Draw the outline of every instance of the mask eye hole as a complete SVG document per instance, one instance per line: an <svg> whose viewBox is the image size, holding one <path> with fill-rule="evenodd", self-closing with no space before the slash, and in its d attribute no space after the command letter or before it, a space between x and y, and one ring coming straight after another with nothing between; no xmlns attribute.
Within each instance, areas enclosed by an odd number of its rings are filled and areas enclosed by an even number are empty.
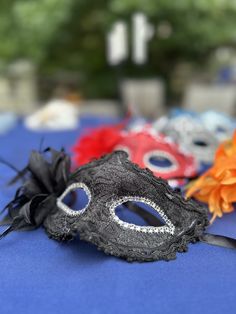
<svg viewBox="0 0 236 314"><path fill-rule="evenodd" d="M199 140L195 140L194 139L193 144L200 147L207 147L209 145L205 140L197 139Z"/></svg>
<svg viewBox="0 0 236 314"><path fill-rule="evenodd" d="M218 126L217 125L216 132L219 133L227 133L227 131L224 127Z"/></svg>
<svg viewBox="0 0 236 314"><path fill-rule="evenodd" d="M143 202L132 201L128 201L119 205L115 208L115 213L121 221L131 224L139 226L154 226L156 227L163 226L166 224L165 222L158 212L152 207L148 205Z"/></svg>
<svg viewBox="0 0 236 314"><path fill-rule="evenodd" d="M87 186L82 183L75 183L68 187L66 191L58 198L57 203L58 207L67 212L68 214L73 215L82 214L87 208L90 202L91 196L90 192Z"/></svg>
<svg viewBox="0 0 236 314"><path fill-rule="evenodd" d="M163 151L153 151L144 155L144 165L151 170L163 173L176 170L178 167L178 163L174 157L175 156L173 156L167 152Z"/></svg>
<svg viewBox="0 0 236 314"><path fill-rule="evenodd" d="M157 167L168 168L172 166L172 161L168 158L167 157L154 155L155 156L150 156L149 159L150 164L152 164L152 165Z"/></svg>
<svg viewBox="0 0 236 314"><path fill-rule="evenodd" d="M71 191L62 199L62 202L67 205L70 209L74 211L78 211L82 210L87 206L89 202L89 198L87 194L83 188L78 188L78 189Z"/></svg>

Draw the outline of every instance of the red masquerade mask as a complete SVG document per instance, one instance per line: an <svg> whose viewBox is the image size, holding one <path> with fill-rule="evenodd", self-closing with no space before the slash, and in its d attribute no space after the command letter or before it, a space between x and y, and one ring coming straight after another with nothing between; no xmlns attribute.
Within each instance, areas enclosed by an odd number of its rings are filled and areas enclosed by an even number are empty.
<svg viewBox="0 0 236 314"><path fill-rule="evenodd" d="M168 138L162 135L155 135L146 129L138 132L133 131L129 132L123 132L122 138L115 147L115 150L125 150L129 155L129 159L143 168L148 168L157 176L169 180L177 180L176 185L178 185L186 178L196 175L197 169L197 164L192 156L180 151L179 147Z"/></svg>
<svg viewBox="0 0 236 314"><path fill-rule="evenodd" d="M127 152L131 161L143 168L149 168L156 176L161 177L169 181L172 186L178 186L184 183L184 179L195 176L197 172L197 165L193 156L181 151L178 145L174 143L166 136L153 134L151 129L147 127L139 131L121 131L121 128L117 127L104 127L96 130L80 139L74 149L75 153L75 160L79 166L80 165L90 161L114 150L123 150Z"/></svg>

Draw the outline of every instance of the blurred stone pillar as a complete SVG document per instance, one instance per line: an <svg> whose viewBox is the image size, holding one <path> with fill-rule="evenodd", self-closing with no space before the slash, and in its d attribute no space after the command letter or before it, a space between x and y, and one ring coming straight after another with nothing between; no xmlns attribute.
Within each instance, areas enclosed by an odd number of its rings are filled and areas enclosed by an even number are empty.
<svg viewBox="0 0 236 314"><path fill-rule="evenodd" d="M200 84L196 84L192 83L194 84L189 85L186 90L184 96L183 102L183 106L185 109L192 110L198 112L202 112L208 110L215 110L220 111L232 116L236 116L236 87L233 85L220 85Z"/></svg>
<svg viewBox="0 0 236 314"><path fill-rule="evenodd" d="M11 111L13 110L12 105L13 105L11 97L11 91L9 81L7 77L2 74L0 77L0 111Z"/></svg>
<svg viewBox="0 0 236 314"><path fill-rule="evenodd" d="M165 104L165 91L164 84L161 80L155 79L128 79L122 81L121 86L121 99L126 109L132 108L131 109L134 115L140 115L149 118L156 118L162 115L165 111L164 102Z"/></svg>
<svg viewBox="0 0 236 314"><path fill-rule="evenodd" d="M36 73L36 69L35 65L28 61L19 61L14 63L9 66L9 79L11 91L12 107L11 105L13 111L20 114L26 114L34 111L37 105L37 92Z"/></svg>

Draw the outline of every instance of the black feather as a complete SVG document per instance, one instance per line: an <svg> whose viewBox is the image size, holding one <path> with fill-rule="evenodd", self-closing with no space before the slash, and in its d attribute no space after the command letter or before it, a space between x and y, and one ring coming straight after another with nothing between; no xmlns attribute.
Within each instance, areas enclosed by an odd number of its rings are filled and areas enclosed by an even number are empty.
<svg viewBox="0 0 236 314"><path fill-rule="evenodd" d="M40 226L48 215L57 210L56 203L57 198L66 188L70 174L71 162L70 158L63 150L59 151L49 148L48 148L42 152L32 151L30 156L28 165L21 171L17 170L14 166L10 166L17 172L17 176L10 183L14 183L20 179L24 181L21 187L17 190L14 198L11 202L7 204L3 211L7 211L7 215L0 221L0 225L11 225L0 235L0 239L2 238L12 231L19 230L31 230Z"/></svg>

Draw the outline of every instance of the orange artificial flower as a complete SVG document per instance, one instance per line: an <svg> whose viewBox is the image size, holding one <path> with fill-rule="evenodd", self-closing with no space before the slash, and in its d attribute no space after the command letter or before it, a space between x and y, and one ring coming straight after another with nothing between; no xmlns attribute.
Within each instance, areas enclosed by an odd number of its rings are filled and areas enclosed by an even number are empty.
<svg viewBox="0 0 236 314"><path fill-rule="evenodd" d="M228 213L234 211L233 203L236 202L236 130L232 139L226 141L219 146L216 152L214 162L212 167L208 170L201 176L187 187L186 198L193 197L198 200L207 203L209 207L209 210L212 214L211 224L217 217L222 217L223 213Z"/></svg>

